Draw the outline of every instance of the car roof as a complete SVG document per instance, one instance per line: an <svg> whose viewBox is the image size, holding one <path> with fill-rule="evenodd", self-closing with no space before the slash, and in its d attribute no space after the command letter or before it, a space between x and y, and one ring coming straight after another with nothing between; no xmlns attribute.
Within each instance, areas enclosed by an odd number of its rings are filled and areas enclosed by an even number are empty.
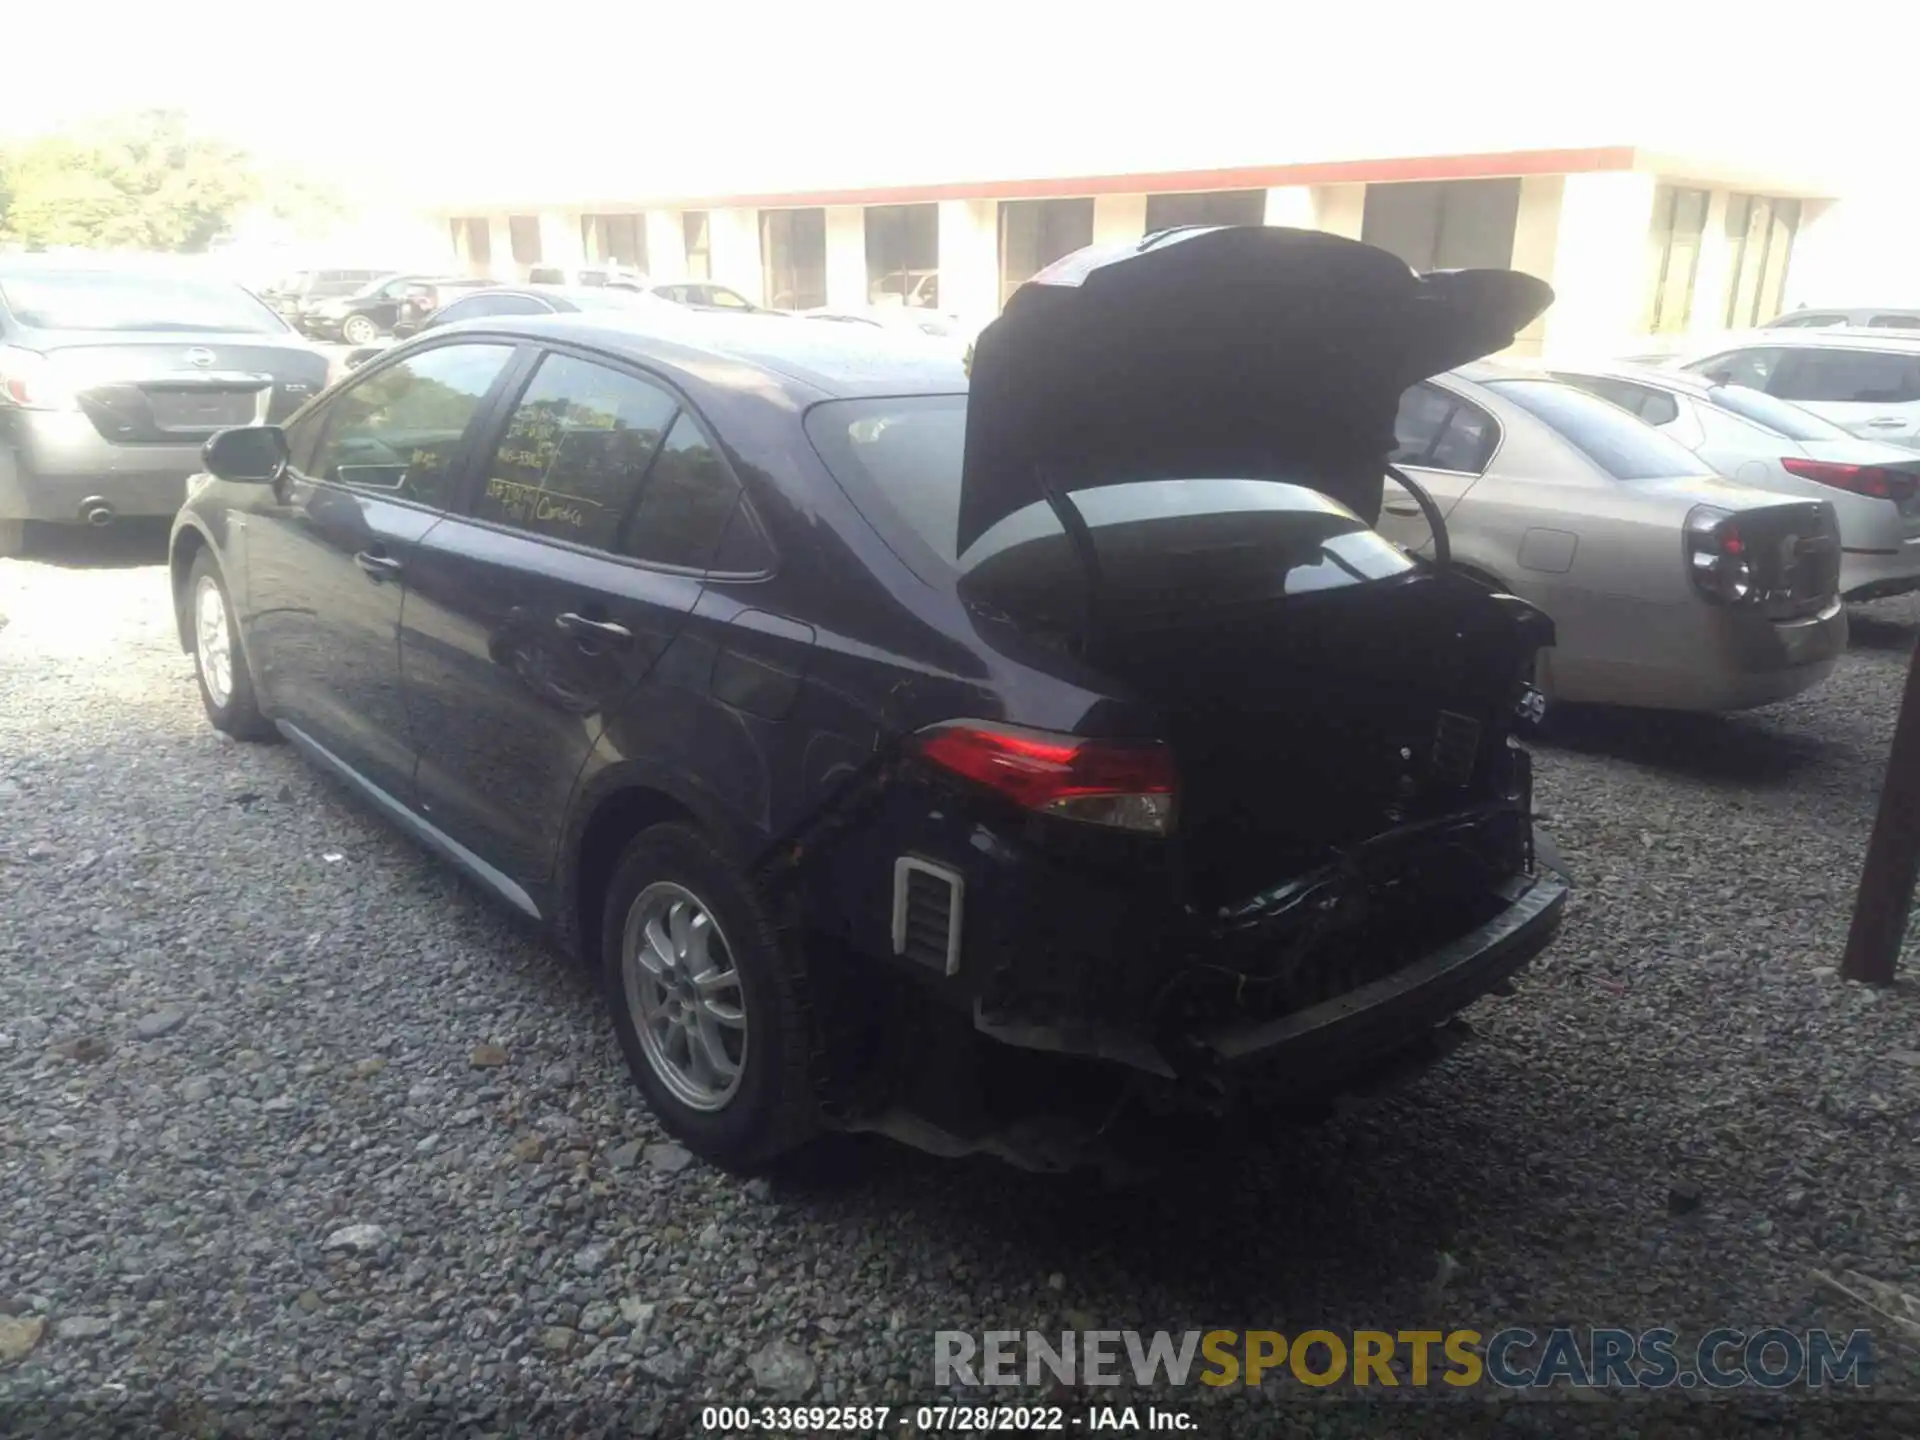
<svg viewBox="0 0 1920 1440"><path fill-rule="evenodd" d="M1763 330L1727 336L1713 342L1710 348L1695 347L1689 353L1705 356L1730 350L1765 347L1871 349L1881 349L1901 353L1911 353L1920 348L1920 335L1863 327L1835 327L1803 330Z"/></svg>
<svg viewBox="0 0 1920 1440"><path fill-rule="evenodd" d="M784 315L723 315L660 303L659 309L608 310L460 321L436 333L473 330L576 343L661 369L676 370L704 385L765 391L770 380L792 400L965 393L968 385L960 358L875 327L827 324L803 325Z"/></svg>
<svg viewBox="0 0 1920 1440"><path fill-rule="evenodd" d="M1626 361L1572 362L1554 362L1546 367L1548 374L1567 374L1616 379L1702 398L1717 387L1715 383L1691 371Z"/></svg>

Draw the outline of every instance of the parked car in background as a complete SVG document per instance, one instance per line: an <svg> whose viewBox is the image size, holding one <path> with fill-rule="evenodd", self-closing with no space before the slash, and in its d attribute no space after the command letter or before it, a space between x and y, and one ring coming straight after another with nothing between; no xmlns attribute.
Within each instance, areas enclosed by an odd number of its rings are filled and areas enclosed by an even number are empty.
<svg viewBox="0 0 1920 1440"><path fill-rule="evenodd" d="M1920 308L1879 307L1844 309L1819 309L1805 308L1788 312L1767 323L1766 329L1796 328L1803 329L1819 329L1839 327L1920 331Z"/></svg>
<svg viewBox="0 0 1920 1440"><path fill-rule="evenodd" d="M434 283L431 276L396 274L371 281L346 296L321 300L304 310L299 318L299 329L312 338L324 341L337 341L352 345L368 345L383 336L391 334L402 315L415 286Z"/></svg>
<svg viewBox="0 0 1920 1440"><path fill-rule="evenodd" d="M666 303L649 294L620 287L492 286L461 294L417 324L402 323L396 326L396 335L403 339L430 328L460 320L654 307Z"/></svg>
<svg viewBox="0 0 1920 1440"><path fill-rule="evenodd" d="M488 277L438 277L434 278L416 278L409 281L392 329L404 324L417 328L425 318L462 295L479 290L500 288L500 282Z"/></svg>
<svg viewBox="0 0 1920 1440"><path fill-rule="evenodd" d="M1750 488L1830 501L1835 506L1842 544L1840 587L1844 599L1878 599L1920 588L1920 453L1882 442L1862 439L1810 411L1745 386L1727 386L1690 372L1624 364L1578 367L1555 362L1552 376L1620 405L1693 452L1715 472Z"/></svg>
<svg viewBox="0 0 1920 1440"><path fill-rule="evenodd" d="M1737 711L1798 694L1829 676L1845 647L1848 621L1839 597L1840 535L1834 503L1748 488L1716 475L1702 458L1607 400L1529 368L1484 362L1417 384L1401 399L1395 462L1430 492L1445 518L1454 564L1543 609L1555 621L1555 644L1540 654L1536 684L1550 700L1700 711ZM1393 485L1384 504L1383 533L1412 549L1431 547L1431 529L1412 498Z"/></svg>
<svg viewBox="0 0 1920 1440"><path fill-rule="evenodd" d="M281 316L298 326L301 316L322 301L343 298L370 283L396 273L391 269L344 268L325 268L297 272L262 295Z"/></svg>
<svg viewBox="0 0 1920 1440"><path fill-rule="evenodd" d="M939 339L964 342L970 334L958 317L923 308L894 305L879 305L864 308L826 307L798 312L805 319L866 326L885 330L923 335Z"/></svg>
<svg viewBox="0 0 1920 1440"><path fill-rule="evenodd" d="M125 517L167 516L177 511L205 438L225 427L280 421L325 386L327 362L260 301L236 284L108 259L83 261L0 255L0 554L18 551L26 522L101 526Z"/></svg>
<svg viewBox="0 0 1920 1440"><path fill-rule="evenodd" d="M1920 336L1906 337L1892 331L1872 334L1856 330L1763 331L1679 354L1671 363L1721 384L1744 386L1799 405L1857 435L1910 448L1920 448Z"/></svg>
<svg viewBox="0 0 1920 1440"><path fill-rule="evenodd" d="M531 285L590 288L611 287L637 290L649 288L649 281L644 273L634 268L610 262L573 267L566 266L536 265L528 268L527 283Z"/></svg>
<svg viewBox="0 0 1920 1440"><path fill-rule="evenodd" d="M697 309L770 314L783 314L787 312L770 311L749 301L732 288L707 281L664 282L648 287L653 295L673 303Z"/></svg>
<svg viewBox="0 0 1920 1440"><path fill-rule="evenodd" d="M1405 556L1340 499L1378 497L1386 429L1405 383L1508 342L1547 304L1547 286L1511 271L1421 280L1386 252L1329 234L1243 226L1070 258L1025 284L979 341L970 387L955 355L860 327L651 309L485 319L398 344L279 429L221 435L173 534L173 594L211 724L243 739L278 734L596 965L632 1075L668 1131L717 1162L755 1166L829 1125L1054 1168L1081 1158L1126 1115L1218 1109L1376 1082L1438 1049L1434 1029L1538 954L1558 929L1568 890L1532 824L1530 764L1509 738L1529 661L1552 625L1527 602Z"/></svg>

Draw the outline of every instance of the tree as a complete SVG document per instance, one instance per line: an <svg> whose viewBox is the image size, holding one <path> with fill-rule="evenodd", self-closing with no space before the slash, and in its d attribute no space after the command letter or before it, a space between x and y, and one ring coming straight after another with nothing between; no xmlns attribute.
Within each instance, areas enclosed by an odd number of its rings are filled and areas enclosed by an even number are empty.
<svg viewBox="0 0 1920 1440"><path fill-rule="evenodd" d="M0 235L28 249L67 247L200 252L226 228L234 214L263 189L250 156L235 147L191 132L183 115L169 111L145 111L27 141L0 158Z"/></svg>

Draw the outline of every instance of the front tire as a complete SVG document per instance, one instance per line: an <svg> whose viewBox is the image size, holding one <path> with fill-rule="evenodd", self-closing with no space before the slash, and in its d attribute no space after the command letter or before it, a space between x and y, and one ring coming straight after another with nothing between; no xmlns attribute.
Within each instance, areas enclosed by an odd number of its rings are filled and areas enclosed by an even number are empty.
<svg viewBox="0 0 1920 1440"><path fill-rule="evenodd" d="M724 1168L749 1172L804 1143L820 1126L813 1084L812 1027L799 951L775 924L756 888L693 826L671 822L646 829L629 843L612 877L602 920L602 977L615 1028L632 1076L664 1128L693 1151Z"/></svg>
<svg viewBox="0 0 1920 1440"><path fill-rule="evenodd" d="M184 601L192 638L196 677L206 713L213 727L241 741L264 741L275 737L276 731L259 709L230 597L211 554L203 550L195 559L189 574Z"/></svg>
<svg viewBox="0 0 1920 1440"><path fill-rule="evenodd" d="M373 343L379 338L380 332L378 326L368 317L361 315L354 315L346 318L342 325L342 339L346 344L354 346L365 346Z"/></svg>

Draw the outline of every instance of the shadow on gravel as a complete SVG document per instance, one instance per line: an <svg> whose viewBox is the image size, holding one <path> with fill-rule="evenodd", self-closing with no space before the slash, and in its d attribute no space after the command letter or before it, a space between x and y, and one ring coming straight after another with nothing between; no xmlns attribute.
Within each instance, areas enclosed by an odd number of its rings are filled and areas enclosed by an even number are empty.
<svg viewBox="0 0 1920 1440"><path fill-rule="evenodd" d="M1784 734L1746 717L1568 705L1553 709L1549 732L1534 743L1545 748L1608 757L1707 779L1759 787L1775 787L1791 782L1800 771L1824 762L1837 747L1805 736Z"/></svg>
<svg viewBox="0 0 1920 1440"><path fill-rule="evenodd" d="M151 566L166 563L170 521L164 518L125 519L103 529L72 526L27 525L23 559L70 569L119 569Z"/></svg>
<svg viewBox="0 0 1920 1440"><path fill-rule="evenodd" d="M1904 651L1911 649L1916 642L1916 628L1913 622L1855 610L1849 613L1849 646L1855 650Z"/></svg>

